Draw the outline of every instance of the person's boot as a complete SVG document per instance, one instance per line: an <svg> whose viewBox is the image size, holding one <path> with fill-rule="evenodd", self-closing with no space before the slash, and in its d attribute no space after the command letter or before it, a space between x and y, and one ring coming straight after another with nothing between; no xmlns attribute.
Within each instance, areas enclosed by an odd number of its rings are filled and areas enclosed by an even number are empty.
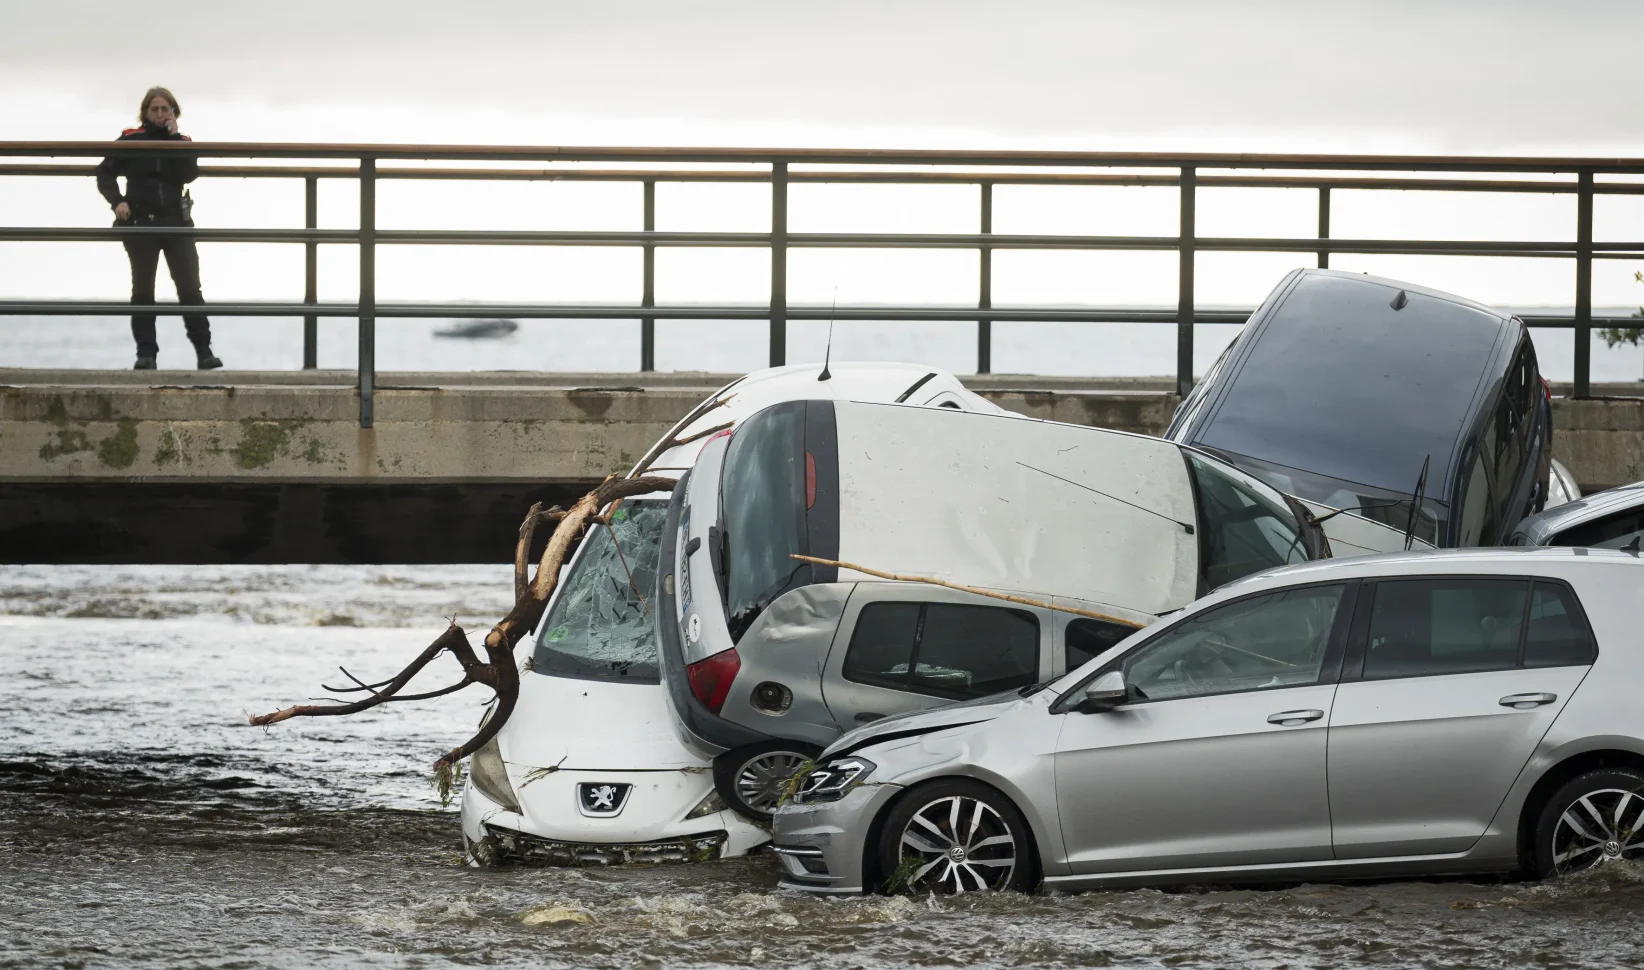
<svg viewBox="0 0 1644 970"><path fill-rule="evenodd" d="M211 352L209 345L197 347L197 368L201 370L208 370L217 369L223 367L223 362Z"/></svg>
<svg viewBox="0 0 1644 970"><path fill-rule="evenodd" d="M134 370L151 370L156 369L157 365L156 356L152 355L147 356L139 355L134 365Z"/></svg>

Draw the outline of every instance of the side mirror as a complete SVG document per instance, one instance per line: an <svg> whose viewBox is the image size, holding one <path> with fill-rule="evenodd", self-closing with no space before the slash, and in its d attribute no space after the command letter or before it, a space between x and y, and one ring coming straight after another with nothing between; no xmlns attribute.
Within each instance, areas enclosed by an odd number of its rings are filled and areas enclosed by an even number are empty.
<svg viewBox="0 0 1644 970"><path fill-rule="evenodd" d="M1083 714L1089 714L1107 712L1124 703L1129 699L1128 691L1122 673L1115 670L1101 675L1085 689L1085 697L1073 707L1074 711Z"/></svg>

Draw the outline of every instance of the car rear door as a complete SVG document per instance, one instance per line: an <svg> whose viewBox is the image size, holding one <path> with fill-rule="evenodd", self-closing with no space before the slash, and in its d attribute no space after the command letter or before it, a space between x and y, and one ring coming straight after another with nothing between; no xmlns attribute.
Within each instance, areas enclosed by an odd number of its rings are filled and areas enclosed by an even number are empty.
<svg viewBox="0 0 1644 970"><path fill-rule="evenodd" d="M1352 859L1464 852L1483 834L1509 788L1593 662L1592 638L1572 590L1560 582L1500 576L1432 576L1366 583L1329 729L1329 795L1335 858Z"/></svg>

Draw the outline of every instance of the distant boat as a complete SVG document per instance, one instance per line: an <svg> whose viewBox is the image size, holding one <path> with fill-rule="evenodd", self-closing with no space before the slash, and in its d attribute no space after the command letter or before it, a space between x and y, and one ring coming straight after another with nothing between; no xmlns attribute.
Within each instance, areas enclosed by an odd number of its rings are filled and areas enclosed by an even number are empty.
<svg viewBox="0 0 1644 970"><path fill-rule="evenodd" d="M441 337L468 338L496 338L510 335L518 329L518 323L510 319L479 319L456 323L450 327L434 330L434 336Z"/></svg>

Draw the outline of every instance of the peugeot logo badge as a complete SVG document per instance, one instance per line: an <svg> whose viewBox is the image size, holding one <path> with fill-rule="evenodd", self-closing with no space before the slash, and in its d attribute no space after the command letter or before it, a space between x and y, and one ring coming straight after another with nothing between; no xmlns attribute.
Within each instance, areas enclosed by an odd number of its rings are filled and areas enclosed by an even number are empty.
<svg viewBox="0 0 1644 970"><path fill-rule="evenodd" d="M632 784L601 782L578 782L577 789L578 807L583 815L594 817L611 817L620 814L632 790Z"/></svg>

